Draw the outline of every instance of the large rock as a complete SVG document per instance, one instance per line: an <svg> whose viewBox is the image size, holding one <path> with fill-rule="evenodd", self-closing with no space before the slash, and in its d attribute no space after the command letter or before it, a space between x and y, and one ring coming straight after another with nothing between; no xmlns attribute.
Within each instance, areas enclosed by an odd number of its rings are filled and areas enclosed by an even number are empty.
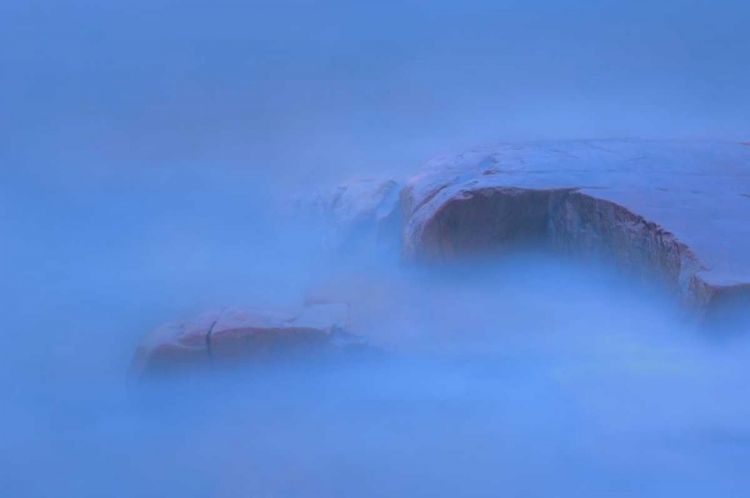
<svg viewBox="0 0 750 498"><path fill-rule="evenodd" d="M580 257L614 262L622 269L660 282L691 308L712 314L726 307L750 304L750 146L726 142L703 142L615 140L611 141L579 141L503 144L431 160L402 190L401 199L406 221L402 236L403 254L410 260L434 261L481 253L497 253L530 245Z"/></svg>
<svg viewBox="0 0 750 498"><path fill-rule="evenodd" d="M220 311L212 312L184 321L161 326L146 336L138 346L133 364L133 372L137 375L201 368L214 364L227 365L236 363L259 364L281 360L306 358L316 359L325 358L362 350L366 347L362 340L346 331L348 316L348 306L340 303L316 303L297 309L269 308L230 308Z"/></svg>

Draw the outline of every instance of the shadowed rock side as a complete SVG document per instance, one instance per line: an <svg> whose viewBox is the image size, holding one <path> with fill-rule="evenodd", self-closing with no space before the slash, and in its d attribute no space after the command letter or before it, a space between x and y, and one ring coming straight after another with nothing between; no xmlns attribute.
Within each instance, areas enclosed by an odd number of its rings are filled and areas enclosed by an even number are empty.
<svg viewBox="0 0 750 498"><path fill-rule="evenodd" d="M366 350L367 346L360 338L347 332L348 306L340 303L326 303L306 306L301 309L244 309L234 308L208 313L186 321L159 327L146 336L137 348L132 368L134 375L151 375L204 369L212 365L226 366L236 364L258 365L287 360L310 359L314 360L327 359L350 353Z"/></svg>
<svg viewBox="0 0 750 498"><path fill-rule="evenodd" d="M575 189L528 190L509 187L496 187L466 191L444 203L424 225L416 253L422 259L443 260L470 255L498 254L508 250L540 249L603 263L613 263L629 272L657 282L692 303L703 296L696 296L690 286L695 271L701 268L693 253L670 233L623 207L579 192Z"/></svg>
<svg viewBox="0 0 750 498"><path fill-rule="evenodd" d="M532 247L589 260L614 263L622 270L662 285L687 306L710 319L750 306L750 202L741 194L750 187L750 152L740 144L706 142L592 141L521 144L506 144L433 160L407 183L400 196L405 215L402 249L407 260L436 261L483 253L498 253Z"/></svg>

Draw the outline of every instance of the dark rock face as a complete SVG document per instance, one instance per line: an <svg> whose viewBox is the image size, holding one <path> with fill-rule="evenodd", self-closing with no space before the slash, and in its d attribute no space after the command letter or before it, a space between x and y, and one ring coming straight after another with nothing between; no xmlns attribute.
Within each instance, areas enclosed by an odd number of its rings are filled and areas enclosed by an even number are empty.
<svg viewBox="0 0 750 498"><path fill-rule="evenodd" d="M550 223L551 205L558 202L564 191L552 190L529 190L510 187L499 187L463 192L445 203L424 226L421 242L418 248L421 257L432 259L445 259L463 255L498 253L504 250L528 247L534 248L546 245Z"/></svg>
<svg viewBox="0 0 750 498"><path fill-rule="evenodd" d="M329 303L306 306L298 310L288 309L229 309L218 312L208 313L187 321L163 326L148 334L138 346L133 364L133 372L137 375L149 375L200 369L215 365L247 364L251 365L266 364L280 361L306 359L320 360L360 351L368 347L361 339L345 330L348 308L345 304Z"/></svg>
<svg viewBox="0 0 750 498"><path fill-rule="evenodd" d="M689 289L690 275L702 267L688 247L657 224L648 221L620 205L581 193L574 189L553 189L533 190L504 187L478 189L462 193L444 204L425 224L418 250L419 258L438 260L477 254L500 254L504 251L528 248L546 250L585 260L613 264L632 274L653 280L692 304L700 298Z"/></svg>

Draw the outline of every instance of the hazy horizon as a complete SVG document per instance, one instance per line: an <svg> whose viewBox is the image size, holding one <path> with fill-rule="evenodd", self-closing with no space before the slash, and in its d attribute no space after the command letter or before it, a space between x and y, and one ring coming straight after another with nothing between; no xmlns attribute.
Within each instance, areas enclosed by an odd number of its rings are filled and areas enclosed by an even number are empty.
<svg viewBox="0 0 750 498"><path fill-rule="evenodd" d="M0 8L0 131L5 138L0 146L0 161L10 168L60 175L83 168L82 176L192 162L251 171L268 171L268 163L284 174L309 178L355 171L412 169L430 157L487 141L572 138L685 138L750 140L750 71L748 67L750 7L742 0L661 2L596 0L468 1L345 2L341 1L210 2L126 1L97 2L77 0L35 1L7 0Z"/></svg>

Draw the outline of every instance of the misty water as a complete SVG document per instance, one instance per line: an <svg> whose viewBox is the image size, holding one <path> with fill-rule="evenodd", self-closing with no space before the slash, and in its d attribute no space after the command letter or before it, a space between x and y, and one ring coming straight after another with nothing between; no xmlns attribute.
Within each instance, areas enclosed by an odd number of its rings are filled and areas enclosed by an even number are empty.
<svg viewBox="0 0 750 498"><path fill-rule="evenodd" d="M748 140L750 127L750 8L745 0L629 1L592 0L312 2L4 0L0 5L0 234L0 495L11 497L315 497L750 496L750 331L718 336L696 328L664 297L609 270L533 255L516 255L484 264L425 269L403 266L395 254L364 251L346 255L331 252L314 225L293 221L287 203L297 192L354 176L405 176L431 157L489 141L621 137ZM388 353L371 361L318 367L298 366L200 376L143 386L127 375L134 350L145 333L163 323L227 305L290 304L321 288L353 303L352 328Z"/></svg>
<svg viewBox="0 0 750 498"><path fill-rule="evenodd" d="M330 251L312 225L298 223L275 208L279 185L258 178L170 168L93 189L57 186L27 197L38 185L4 195L6 213L24 211L23 224L8 216L5 228L16 236L5 243L6 277L2 283L6 308L1 391L4 398L0 481L7 496L513 496L743 496L750 488L746 463L750 453L749 346L745 335L714 337L694 327L661 295L604 269L533 255L510 255L497 261L436 268L404 267L394 255L364 251L343 256ZM140 338L158 324L227 304L276 304L300 301L310 289L349 299L353 304L352 328L388 352L383 358L321 367L287 365L253 372L225 372L142 385L128 376L131 357Z"/></svg>

